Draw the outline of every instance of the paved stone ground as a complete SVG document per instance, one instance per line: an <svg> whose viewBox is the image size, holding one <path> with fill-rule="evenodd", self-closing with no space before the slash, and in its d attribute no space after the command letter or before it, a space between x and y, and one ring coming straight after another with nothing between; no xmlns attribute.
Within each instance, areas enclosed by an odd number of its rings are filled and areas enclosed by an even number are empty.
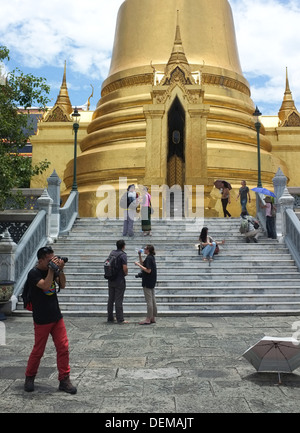
<svg viewBox="0 0 300 433"><path fill-rule="evenodd" d="M78 388L77 394L73 396L58 391L55 349L50 339L36 380L36 390L32 394L23 391L25 366L33 344L33 327L31 317L10 317L0 323L2 339L0 349L0 413L61 413L150 414L156 413L168 415L210 413L298 413L300 409L300 368L291 374L282 374L282 385L278 384L277 373L258 373L242 356L245 350L265 335L291 337L294 332L291 325L300 319L294 316L188 317L161 317L156 324L145 326L138 325L140 318L132 317L127 325L107 324L104 317L65 317L70 344L71 380ZM4 326L6 340L3 341Z"/></svg>

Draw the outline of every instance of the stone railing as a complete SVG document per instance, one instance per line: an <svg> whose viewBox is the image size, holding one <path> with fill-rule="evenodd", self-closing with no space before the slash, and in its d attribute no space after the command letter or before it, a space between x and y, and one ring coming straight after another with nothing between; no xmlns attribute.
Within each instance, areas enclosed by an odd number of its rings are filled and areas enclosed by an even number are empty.
<svg viewBox="0 0 300 433"><path fill-rule="evenodd" d="M285 232L285 242L289 249L294 259L299 270L300 270L300 222L292 209L286 209Z"/></svg>
<svg viewBox="0 0 300 433"><path fill-rule="evenodd" d="M15 189L15 187L12 191L14 195L18 192L21 192L24 199L24 204L22 208L24 210L37 210L37 199L39 198L43 191L43 189L39 188L21 188ZM7 199L5 209L10 210L15 209L19 209L19 207L13 197L9 198L11 199Z"/></svg>
<svg viewBox="0 0 300 433"><path fill-rule="evenodd" d="M45 211L41 210L36 216L33 222L29 227L25 234L22 238L15 251L15 278L14 295L17 296L20 292L23 286L23 282L26 278L28 272L34 265L36 261L36 251L47 243L47 232L46 228L47 222L47 215Z"/></svg>
<svg viewBox="0 0 300 433"><path fill-rule="evenodd" d="M281 209L281 232L279 238L279 242L285 242L299 270L300 270L300 222L296 215L294 211L294 206L295 200L293 196L289 194L288 190L286 187L284 191L278 202Z"/></svg>
<svg viewBox="0 0 300 433"><path fill-rule="evenodd" d="M0 281L14 281L14 291L10 301L4 305L0 305L1 312L9 313L16 308L17 299L22 290L28 272L34 265L36 261L36 252L40 247L51 244L61 235L67 234L72 227L78 215L78 192L71 192L69 199L64 207L60 208L60 181L55 170L48 180L48 187L37 200L37 206L38 212L21 238L18 244L13 240L7 227L0 238Z"/></svg>
<svg viewBox="0 0 300 433"><path fill-rule="evenodd" d="M294 197L295 201L294 205L294 209L299 209L300 207L300 188L296 187L288 187L288 192Z"/></svg>
<svg viewBox="0 0 300 433"><path fill-rule="evenodd" d="M75 221L78 216L78 192L72 191L71 191L70 195L64 207L60 209L60 226L59 235L67 235L72 228Z"/></svg>
<svg viewBox="0 0 300 433"><path fill-rule="evenodd" d="M26 210L16 210L12 211L6 210L0 212L0 238L2 237L4 232L8 230L12 238L15 243L19 243L19 242L34 219L38 211Z"/></svg>
<svg viewBox="0 0 300 433"><path fill-rule="evenodd" d="M276 217L276 229L278 242L286 244L299 270L300 270L300 222L295 212L295 194L299 192L299 188L287 188L287 178L279 168L273 180L275 197ZM266 232L266 221L265 210L260 206L264 204L263 196L260 194L256 194L256 215L260 222L262 229ZM290 192L295 193L291 196Z"/></svg>

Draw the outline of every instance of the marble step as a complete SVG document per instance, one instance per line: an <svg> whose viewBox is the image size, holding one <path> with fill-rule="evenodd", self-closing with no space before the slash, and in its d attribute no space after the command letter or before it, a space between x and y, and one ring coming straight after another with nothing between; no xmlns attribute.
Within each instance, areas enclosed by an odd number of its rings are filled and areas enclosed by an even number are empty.
<svg viewBox="0 0 300 433"><path fill-rule="evenodd" d="M158 308L162 316L167 311L175 313L182 311L189 312L190 314L201 313L202 311L227 310L236 310L241 311L245 310L249 311L254 309L258 313L260 310L283 311L290 309L300 310L300 301L296 301L292 299L289 301L285 300L271 301L267 299L265 301L257 299L249 301L235 299L234 301L227 300L221 301L204 300L201 302L171 302L170 300L158 303ZM107 302L98 302L74 303L76 302L64 303L60 303L62 313L66 314L70 311L76 311L97 312L106 315L107 313ZM133 312L143 314L145 313L146 305L145 303L127 302L125 300L123 304L125 315L132 315Z"/></svg>
<svg viewBox="0 0 300 433"><path fill-rule="evenodd" d="M227 281L231 280L242 281L248 280L246 281L277 280L300 280L299 272L296 270L289 271L288 275L281 272L264 272L260 273L250 272L218 272L210 271L199 272L196 270L177 272L168 270L164 272L158 268L158 282L166 281L170 282L175 281L195 282L212 281L210 280ZM104 278L103 271L98 272L88 273L80 273L72 274L66 273L68 284L72 284L72 282L81 281L106 281ZM131 275L126 276L126 281L137 282L141 281L140 279L135 277L139 271L138 267L135 272L132 268ZM283 281L277 281L281 283Z"/></svg>
<svg viewBox="0 0 300 433"><path fill-rule="evenodd" d="M241 287L233 285L224 287L215 287L212 292L211 286L193 287L180 286L178 287L165 287L161 286L156 289L156 294L165 296L174 295L192 296L205 295L243 295L245 294L254 296L259 295L277 296L278 295L283 296L296 295L299 293L300 285L300 281L297 285L291 283L286 285L283 293L281 286L274 287L273 285L267 285L263 287L256 287L250 284L245 287ZM59 296L67 296L68 298L77 297L77 295L108 296L108 287L80 287L76 286L76 287L65 288L59 292ZM129 284L126 289L125 296L138 295L144 294L141 285L135 287Z"/></svg>
<svg viewBox="0 0 300 433"><path fill-rule="evenodd" d="M300 294L290 294L287 296L283 294L270 295L266 294L209 294L165 294L156 293L156 300L157 304L169 302L193 303L194 302L250 302L256 301L263 302L286 302L287 300L300 303ZM83 294L77 295L75 299L60 293L59 298L60 305L67 303L71 303L82 304L91 302L94 303L107 303L108 295L104 294L100 296L93 294ZM130 294L126 292L124 298L124 303L139 303L145 306L145 300L144 295L141 290L139 294Z"/></svg>
<svg viewBox="0 0 300 433"><path fill-rule="evenodd" d="M274 269L271 264L268 266L257 266L253 265L241 266L241 263L235 267L231 265L230 267L196 267L188 261L183 267L184 272L172 269L169 262L164 265L160 264L157 268L158 275L160 276L172 274L177 276L189 274L196 277L204 275L208 272L216 275L225 274L227 275L232 273L239 274L253 274L260 273L274 275ZM71 266L65 267L65 273L67 277L73 279L77 276L81 279L88 275L90 277L103 277L103 266L95 266L81 263L76 266ZM281 264L281 266L276 267L276 274L285 274L296 273L300 277L296 267L288 264L287 265ZM139 269L133 266L129 262L129 274L127 279L138 273Z"/></svg>

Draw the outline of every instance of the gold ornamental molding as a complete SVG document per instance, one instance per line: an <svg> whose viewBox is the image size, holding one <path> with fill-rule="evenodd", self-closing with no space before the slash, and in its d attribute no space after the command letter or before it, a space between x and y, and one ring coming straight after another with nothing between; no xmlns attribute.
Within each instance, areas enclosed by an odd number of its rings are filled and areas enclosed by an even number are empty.
<svg viewBox="0 0 300 433"><path fill-rule="evenodd" d="M245 94L250 97L251 95L250 89L243 83L239 81L225 76L217 75L213 74L203 73L202 76L202 84L214 85L228 88L233 89Z"/></svg>
<svg viewBox="0 0 300 433"><path fill-rule="evenodd" d="M215 180L221 177L227 179L232 185L235 181L239 185L240 181L246 179L248 183L257 183L257 170L250 170L222 168L222 173L220 177L220 168L214 167L210 167L212 168L208 168L208 177ZM262 171L261 175L266 183L272 184L273 182L274 173L265 171Z"/></svg>
<svg viewBox="0 0 300 433"><path fill-rule="evenodd" d="M123 89L123 88L139 86L146 85L152 85L153 83L153 75L154 74L150 73L148 74L138 75L132 76L117 80L108 85L102 90L101 95L103 97L117 90Z"/></svg>
<svg viewBox="0 0 300 433"><path fill-rule="evenodd" d="M117 80L109 84L102 89L101 96L103 97L113 92L124 88L131 87L146 85L153 85L153 73L148 73L150 74L136 75ZM201 73L201 84L214 85L236 90L250 97L251 93L249 88L243 83L238 80L220 75L211 74L205 73Z"/></svg>

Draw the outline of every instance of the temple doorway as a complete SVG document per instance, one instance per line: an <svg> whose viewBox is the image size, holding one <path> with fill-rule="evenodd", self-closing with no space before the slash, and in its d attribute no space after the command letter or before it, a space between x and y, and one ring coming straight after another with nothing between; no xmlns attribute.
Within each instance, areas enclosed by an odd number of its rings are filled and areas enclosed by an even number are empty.
<svg viewBox="0 0 300 433"><path fill-rule="evenodd" d="M180 185L183 191L185 180L185 112L177 95L168 113L168 147L167 170L167 183L170 188L174 185Z"/></svg>

